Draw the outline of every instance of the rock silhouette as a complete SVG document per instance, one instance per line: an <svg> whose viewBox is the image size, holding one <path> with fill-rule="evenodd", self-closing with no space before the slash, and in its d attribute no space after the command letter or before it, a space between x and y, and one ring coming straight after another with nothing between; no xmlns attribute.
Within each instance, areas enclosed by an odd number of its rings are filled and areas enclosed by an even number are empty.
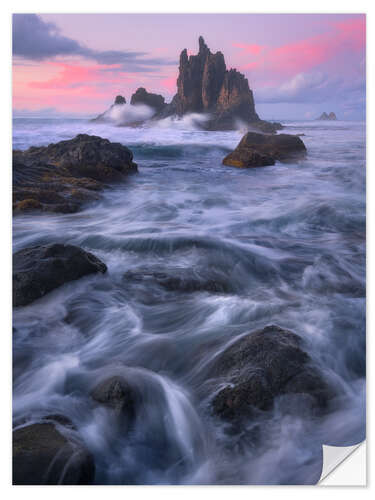
<svg viewBox="0 0 375 500"><path fill-rule="evenodd" d="M337 120L337 118L334 112L330 112L328 115L326 112L323 112L317 120L333 120L331 121Z"/></svg>

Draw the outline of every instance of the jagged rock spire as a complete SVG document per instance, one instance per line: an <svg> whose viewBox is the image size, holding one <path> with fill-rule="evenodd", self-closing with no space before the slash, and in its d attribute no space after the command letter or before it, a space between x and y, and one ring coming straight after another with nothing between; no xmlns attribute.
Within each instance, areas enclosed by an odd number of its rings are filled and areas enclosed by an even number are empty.
<svg viewBox="0 0 375 500"><path fill-rule="evenodd" d="M215 114L226 120L237 118L247 122L259 121L259 118L255 111L254 101L252 92L244 75L235 70L227 70L223 54L219 52L213 54L207 46L203 37L199 36L199 51L197 55L188 56L186 48L181 52L180 59L179 74L177 82L177 93L171 103L173 111L180 115L193 112Z"/></svg>

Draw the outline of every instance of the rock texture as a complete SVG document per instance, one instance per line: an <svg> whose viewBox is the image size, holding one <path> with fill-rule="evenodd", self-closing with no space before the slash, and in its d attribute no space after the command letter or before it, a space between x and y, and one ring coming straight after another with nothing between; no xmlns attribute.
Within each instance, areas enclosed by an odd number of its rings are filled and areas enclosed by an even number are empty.
<svg viewBox="0 0 375 500"><path fill-rule="evenodd" d="M118 413L123 413L130 417L133 417L135 412L135 396L132 389L123 376L112 376L97 385L91 392L91 396L95 401L115 410Z"/></svg>
<svg viewBox="0 0 375 500"><path fill-rule="evenodd" d="M55 485L59 484L70 485L77 485L92 484L95 474L95 464L92 456L81 442L70 440L58 430L53 423L37 423L17 429L13 432L13 485Z"/></svg>
<svg viewBox="0 0 375 500"><path fill-rule="evenodd" d="M248 132L241 140L234 151L228 154L223 160L224 165L242 168L257 167L261 166L274 165L276 160L281 161L286 161L290 159L303 157L306 153L306 148L303 142L298 136L286 134L270 135Z"/></svg>
<svg viewBox="0 0 375 500"><path fill-rule="evenodd" d="M310 408L324 408L333 396L332 390L312 362L309 356L302 348L302 340L298 335L274 325L271 325L242 337L228 348L219 356L212 370L212 375L228 385L219 390L212 402L213 412L224 419L231 420L248 416L255 409L266 411L272 408L275 397L287 394L297 394L308 399Z"/></svg>
<svg viewBox="0 0 375 500"><path fill-rule="evenodd" d="M213 54L205 43L203 38L199 36L199 51L197 55L188 56L186 48L180 53L179 74L177 82L177 93L166 110L165 114L182 116L188 113L208 113L212 117L205 127L208 129L235 129L238 121L256 127L262 123L255 110L253 94L244 75L234 69L227 70L223 54L219 52ZM268 125L274 131L281 126L280 124Z"/></svg>
<svg viewBox="0 0 375 500"><path fill-rule="evenodd" d="M76 280L86 275L99 272L104 274L107 269L106 265L93 255L76 246L60 244L53 244L44 246L37 246L23 249L17 252L13 256L13 306L16 307L26 305L43 296L47 293L67 282Z"/></svg>
<svg viewBox="0 0 375 500"><path fill-rule="evenodd" d="M326 112L323 112L319 118L316 120L333 120L331 121L337 120L337 118L334 112L330 112L328 115Z"/></svg>
<svg viewBox="0 0 375 500"><path fill-rule="evenodd" d="M166 105L164 97L161 95L147 92L146 88L140 87L131 97L130 105L137 105L141 104L146 105L154 109L156 113L160 113L164 109Z"/></svg>
<svg viewBox="0 0 375 500"><path fill-rule="evenodd" d="M137 172L137 166L133 161L133 154L129 149L119 143L112 143L108 140L100 137L81 134L74 138L44 147L32 147L25 151L13 150L13 207L16 212L34 210L42 210L67 213L77 211L84 203L98 199L98 192L105 187L107 183L122 181L130 174Z"/></svg>

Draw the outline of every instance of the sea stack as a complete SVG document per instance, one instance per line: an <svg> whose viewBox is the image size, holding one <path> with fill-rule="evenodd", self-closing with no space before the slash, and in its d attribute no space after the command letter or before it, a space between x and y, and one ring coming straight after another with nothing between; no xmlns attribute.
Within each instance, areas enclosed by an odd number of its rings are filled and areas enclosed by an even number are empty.
<svg viewBox="0 0 375 500"><path fill-rule="evenodd" d="M236 128L238 121L256 128L263 123L256 112L252 90L250 89L248 81L243 74L234 69L227 70L223 54L219 51L212 54L201 35L199 41L199 50L197 55L188 56L186 48L180 54L179 75L177 81L177 93L166 110L166 115L173 115L182 116L189 113L206 113L211 117L206 126L207 129L231 129ZM280 123L278 127L272 127L271 133L276 128L281 128Z"/></svg>

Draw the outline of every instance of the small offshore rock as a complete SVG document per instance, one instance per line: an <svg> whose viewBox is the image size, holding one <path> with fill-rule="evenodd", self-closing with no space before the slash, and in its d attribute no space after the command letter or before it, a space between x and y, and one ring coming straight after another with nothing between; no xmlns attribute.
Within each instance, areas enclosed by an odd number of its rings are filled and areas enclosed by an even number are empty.
<svg viewBox="0 0 375 500"><path fill-rule="evenodd" d="M283 134L273 135L261 134L253 132L248 132L241 140L233 152L229 153L223 160L224 165L242 168L256 167L261 166L274 165L276 160L281 161L285 161L289 159L294 159L303 157L306 153L306 148L302 140L295 135Z"/></svg>

